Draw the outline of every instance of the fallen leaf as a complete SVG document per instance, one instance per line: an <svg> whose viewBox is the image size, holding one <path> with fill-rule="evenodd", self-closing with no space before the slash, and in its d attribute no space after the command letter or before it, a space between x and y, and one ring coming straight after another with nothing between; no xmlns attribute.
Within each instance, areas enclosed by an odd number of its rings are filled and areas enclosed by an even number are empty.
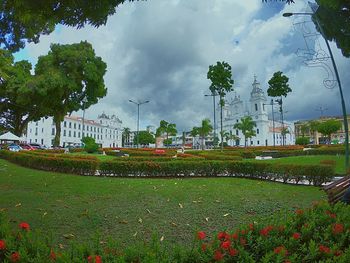
<svg viewBox="0 0 350 263"><path fill-rule="evenodd" d="M177 182L173 183L176 185L177 185Z"/></svg>
<svg viewBox="0 0 350 263"><path fill-rule="evenodd" d="M142 218L139 218L138 221L141 225L143 222Z"/></svg>
<svg viewBox="0 0 350 263"><path fill-rule="evenodd" d="M122 224L128 224L128 221L124 220L123 220L118 223Z"/></svg>
<svg viewBox="0 0 350 263"><path fill-rule="evenodd" d="M168 198L167 201L168 203L170 200L170 198Z"/></svg>
<svg viewBox="0 0 350 263"><path fill-rule="evenodd" d="M47 215L47 212L44 212L43 217Z"/></svg>
<svg viewBox="0 0 350 263"><path fill-rule="evenodd" d="M226 217L231 214L229 213L227 213L222 216Z"/></svg>
<svg viewBox="0 0 350 263"><path fill-rule="evenodd" d="M100 244L106 244L108 242L104 241L100 241Z"/></svg>
<svg viewBox="0 0 350 263"><path fill-rule="evenodd" d="M136 232L132 235L135 237L137 236L138 232Z"/></svg>
<svg viewBox="0 0 350 263"><path fill-rule="evenodd" d="M14 206L17 207L18 207L22 205L23 204L19 203Z"/></svg>
<svg viewBox="0 0 350 263"><path fill-rule="evenodd" d="M63 244L59 244L59 248L62 249L64 249L64 245Z"/></svg>
<svg viewBox="0 0 350 263"><path fill-rule="evenodd" d="M204 219L208 222L209 221L209 217L207 217Z"/></svg>
<svg viewBox="0 0 350 263"><path fill-rule="evenodd" d="M220 200L215 200L215 202L220 203Z"/></svg>
<svg viewBox="0 0 350 263"><path fill-rule="evenodd" d="M64 234L63 237L67 239L70 239L74 238L74 235L72 234Z"/></svg>
<svg viewBox="0 0 350 263"><path fill-rule="evenodd" d="M150 213L152 212L148 209L145 210L149 213Z"/></svg>
<svg viewBox="0 0 350 263"><path fill-rule="evenodd" d="M171 225L176 227L178 225L176 223L172 222Z"/></svg>
<svg viewBox="0 0 350 263"><path fill-rule="evenodd" d="M183 206L181 203L180 204L179 202L179 206L182 210Z"/></svg>
<svg viewBox="0 0 350 263"><path fill-rule="evenodd" d="M160 239L161 243L164 239L164 236L163 235Z"/></svg>
<svg viewBox="0 0 350 263"><path fill-rule="evenodd" d="M155 186L153 186L153 189L156 190L158 188Z"/></svg>
<svg viewBox="0 0 350 263"><path fill-rule="evenodd" d="M7 208L1 208L0 211L1 212L7 211Z"/></svg>
<svg viewBox="0 0 350 263"><path fill-rule="evenodd" d="M194 201L196 200L192 201L194 203L198 203L198 201Z"/></svg>

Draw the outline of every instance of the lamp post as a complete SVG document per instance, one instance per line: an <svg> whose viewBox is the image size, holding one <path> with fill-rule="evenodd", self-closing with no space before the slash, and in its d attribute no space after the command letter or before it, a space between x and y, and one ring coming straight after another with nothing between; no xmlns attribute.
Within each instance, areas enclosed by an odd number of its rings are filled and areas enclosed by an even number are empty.
<svg viewBox="0 0 350 263"><path fill-rule="evenodd" d="M271 105L272 113L273 129L273 145L275 148L275 128L274 113L274 107L272 106L277 105L279 104L274 103L273 99L272 98L269 104L262 104L265 105Z"/></svg>
<svg viewBox="0 0 350 263"><path fill-rule="evenodd" d="M139 111L140 105L144 104L149 103L148 99L147 101L139 102L141 101L136 102L132 100L130 100L128 101L136 105L137 105L138 114L137 123L137 148L139 148L139 115L140 115Z"/></svg>
<svg viewBox="0 0 350 263"><path fill-rule="evenodd" d="M339 75L337 68L332 51L330 47L329 43L319 22L316 13L317 9L315 8L315 4L313 4L309 2L309 4L313 12L311 13L284 13L283 16L286 17L290 17L294 15L303 15L314 16L316 23L326 43L327 48L329 52L332 63L335 73L339 89L341 100L342 109L344 125L345 135L345 163L346 169L349 168L349 144L348 125L347 116L345 103L343 94L342 87Z"/></svg>
<svg viewBox="0 0 350 263"><path fill-rule="evenodd" d="M205 95L203 96L210 97L210 96L213 97L213 113L214 125L213 129L214 127L213 131L214 129L213 142L213 147L215 146L214 144L216 137L216 116L215 101L215 97L219 95L220 94L218 94L214 92L211 92L213 93L209 95Z"/></svg>

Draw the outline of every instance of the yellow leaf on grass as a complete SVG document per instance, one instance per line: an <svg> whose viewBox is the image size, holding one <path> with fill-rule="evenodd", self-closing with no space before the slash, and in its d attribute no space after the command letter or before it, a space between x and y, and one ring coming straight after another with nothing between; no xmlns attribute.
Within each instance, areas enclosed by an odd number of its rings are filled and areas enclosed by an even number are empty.
<svg viewBox="0 0 350 263"><path fill-rule="evenodd" d="M209 217L207 217L204 219L208 222L209 221Z"/></svg>
<svg viewBox="0 0 350 263"><path fill-rule="evenodd" d="M182 210L183 206L181 203L180 204L179 202L179 206Z"/></svg>
<svg viewBox="0 0 350 263"><path fill-rule="evenodd" d="M137 236L138 232L136 232L132 235L135 237Z"/></svg>
<svg viewBox="0 0 350 263"><path fill-rule="evenodd" d="M62 249L64 249L64 245L63 244L59 244L59 248Z"/></svg>
<svg viewBox="0 0 350 263"><path fill-rule="evenodd" d="M139 218L138 221L141 225L143 222L142 218Z"/></svg>
<svg viewBox="0 0 350 263"><path fill-rule="evenodd" d="M178 225L176 223L172 222L171 225L176 227Z"/></svg>
<svg viewBox="0 0 350 263"><path fill-rule="evenodd" d="M227 213L222 216L226 217L231 214L229 213Z"/></svg>
<svg viewBox="0 0 350 263"><path fill-rule="evenodd" d="M123 220L118 223L124 224L128 224L128 221L124 220Z"/></svg>
<svg viewBox="0 0 350 263"><path fill-rule="evenodd" d="M150 213L152 212L148 209L145 210L149 213Z"/></svg>
<svg viewBox="0 0 350 263"><path fill-rule="evenodd" d="M47 215L47 212L44 212L43 215L43 217Z"/></svg>
<svg viewBox="0 0 350 263"><path fill-rule="evenodd" d="M72 234L64 234L63 237L67 239L75 238L74 237L74 235Z"/></svg>
<svg viewBox="0 0 350 263"><path fill-rule="evenodd" d="M19 203L14 206L17 207L18 207L22 205L23 204Z"/></svg>
<svg viewBox="0 0 350 263"><path fill-rule="evenodd" d="M163 241L164 240L164 236L163 235L160 239L160 241Z"/></svg>

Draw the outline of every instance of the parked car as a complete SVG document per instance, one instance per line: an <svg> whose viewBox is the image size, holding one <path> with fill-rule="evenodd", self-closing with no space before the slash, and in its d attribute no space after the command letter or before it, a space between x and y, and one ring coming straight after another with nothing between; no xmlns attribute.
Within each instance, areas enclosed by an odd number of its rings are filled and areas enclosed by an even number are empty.
<svg viewBox="0 0 350 263"><path fill-rule="evenodd" d="M36 143L30 143L29 145L36 149L45 150L48 148L43 145Z"/></svg>
<svg viewBox="0 0 350 263"><path fill-rule="evenodd" d="M16 144L11 144L7 146L7 149L14 152L20 152L18 151L22 150L24 149L20 146Z"/></svg>
<svg viewBox="0 0 350 263"><path fill-rule="evenodd" d="M27 150L31 151L32 150L36 150L36 148L35 148L29 144L20 144L18 145L24 149L22 150Z"/></svg>

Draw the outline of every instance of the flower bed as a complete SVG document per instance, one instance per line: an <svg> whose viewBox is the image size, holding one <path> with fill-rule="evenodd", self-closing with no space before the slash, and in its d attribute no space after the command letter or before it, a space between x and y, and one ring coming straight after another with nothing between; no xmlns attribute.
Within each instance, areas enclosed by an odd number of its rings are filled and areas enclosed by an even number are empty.
<svg viewBox="0 0 350 263"><path fill-rule="evenodd" d="M33 231L28 222L22 222L14 229L10 226L3 213L0 213L0 262L122 262L214 262L332 262L350 262L350 223L348 219L350 212L350 206L339 204L332 207L325 203L319 203L308 209L291 212L285 212L264 220L260 223L251 222L235 230L210 233L199 231L194 235L196 239L193 244L185 247L176 244L168 243L161 238L145 244L142 239L132 247L122 249L112 240L102 243L97 239L88 244L81 244L73 243L66 248L60 244L53 244L44 231L40 232Z"/></svg>

